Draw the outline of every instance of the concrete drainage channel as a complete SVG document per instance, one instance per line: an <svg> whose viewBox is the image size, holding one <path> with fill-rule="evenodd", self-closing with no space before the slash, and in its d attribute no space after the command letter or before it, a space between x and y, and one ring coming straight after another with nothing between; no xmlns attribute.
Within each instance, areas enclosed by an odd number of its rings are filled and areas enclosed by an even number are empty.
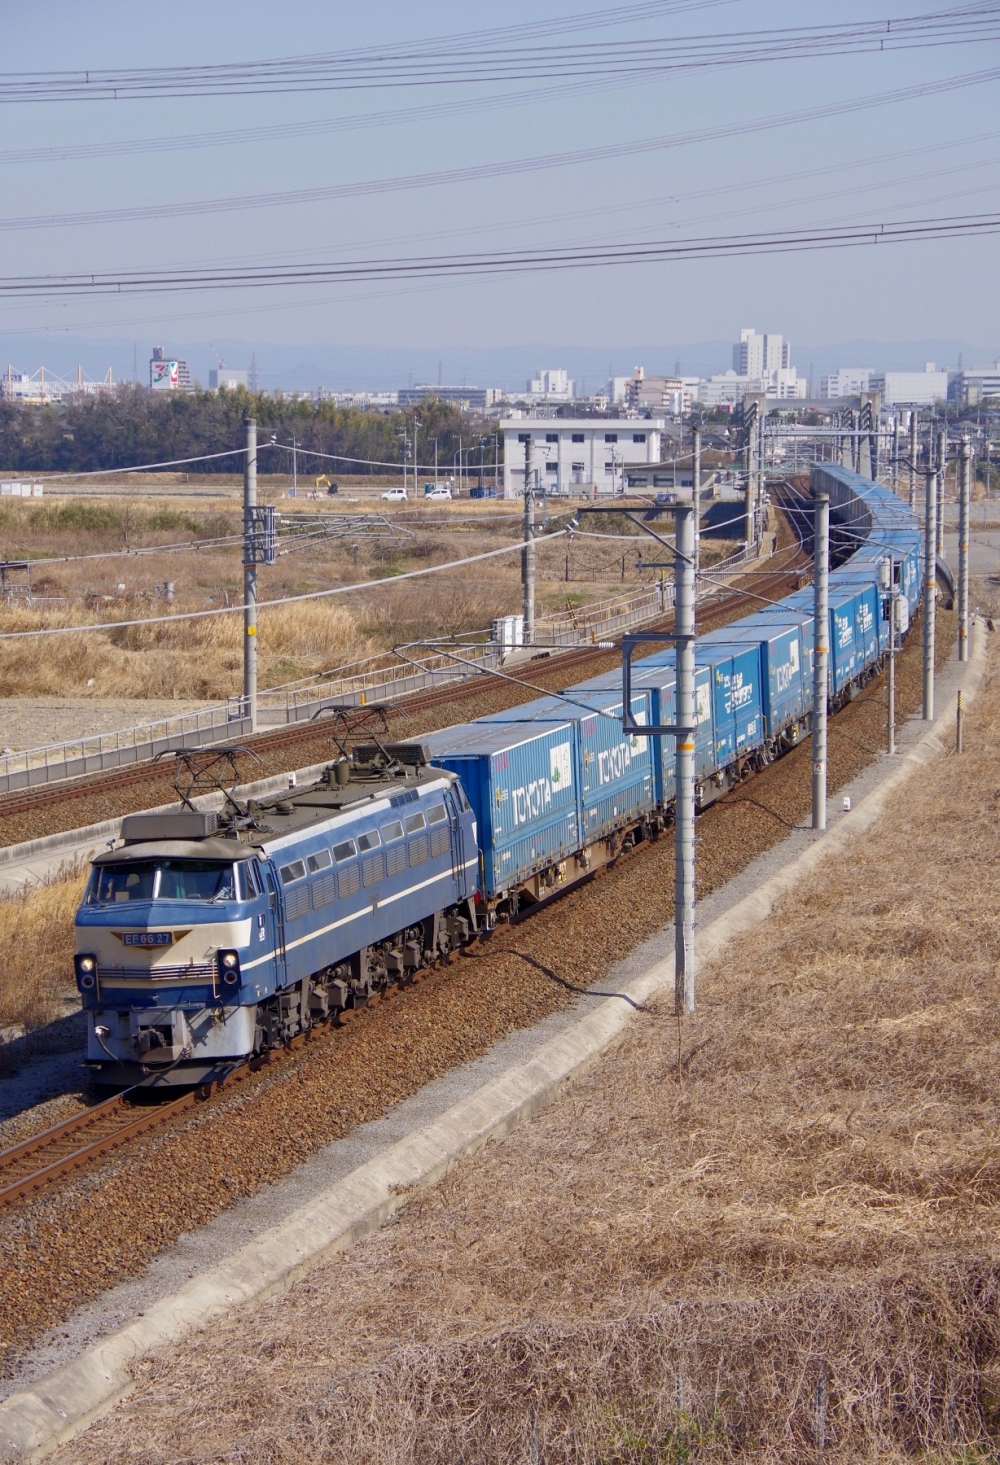
<svg viewBox="0 0 1000 1465"><path fill-rule="evenodd" d="M180 1341L236 1307L281 1293L317 1265L346 1249L389 1219L417 1190L432 1185L463 1157L516 1128L594 1064L612 1045L649 998L673 987L672 927L623 962L616 975L621 989L581 1016L587 1002L501 1041L491 1053L430 1086L390 1115L333 1144L288 1179L212 1223L177 1249L173 1267L160 1265L160 1282L131 1284L89 1310L91 1342L80 1355L11 1395L0 1407L0 1459L11 1462L39 1461L102 1415L131 1390L133 1364ZM800 829L702 906L698 960L710 961L729 940L765 919L777 901L803 877L872 826L906 775L951 747L957 689L967 706L981 684L986 662L986 630L976 624L968 666L952 663L939 685L945 709L930 730L914 719L900 740L905 752L870 767L848 789L853 811L831 816L831 829L821 840ZM106 1325L131 1311L134 1321L109 1333ZM164 1287L164 1283L200 1268L180 1286Z"/></svg>

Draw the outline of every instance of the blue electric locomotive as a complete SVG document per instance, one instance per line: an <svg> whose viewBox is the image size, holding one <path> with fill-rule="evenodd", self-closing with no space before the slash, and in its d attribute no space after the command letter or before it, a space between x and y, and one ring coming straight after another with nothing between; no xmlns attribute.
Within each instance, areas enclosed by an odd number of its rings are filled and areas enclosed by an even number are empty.
<svg viewBox="0 0 1000 1465"><path fill-rule="evenodd" d="M88 1060L100 1083L196 1084L219 1077L240 1060L277 1044L332 1013L357 1004L466 942L475 929L479 858L475 817L457 777L430 765L421 745L357 748L351 761L339 758L315 785L219 817L199 811L129 816L123 821L121 846L97 857L76 922L76 976L88 1021Z"/></svg>

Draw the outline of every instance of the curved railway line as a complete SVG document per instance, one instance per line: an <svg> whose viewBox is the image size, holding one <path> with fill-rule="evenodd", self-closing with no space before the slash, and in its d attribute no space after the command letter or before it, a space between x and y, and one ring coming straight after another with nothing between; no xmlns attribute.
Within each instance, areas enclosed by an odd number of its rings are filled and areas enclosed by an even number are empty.
<svg viewBox="0 0 1000 1465"><path fill-rule="evenodd" d="M3 834L5 820L43 810L53 810L96 795L121 796L121 812L132 812L144 806L129 796L157 783L170 783L164 760L141 763L107 773L96 774L0 796L0 844L14 843L33 836L20 833L9 839ZM776 551L760 570L749 569L734 588L720 589L699 604L699 624L703 630L715 629L736 617L755 596L767 600L779 599L792 588L797 575L807 570L811 559L803 545L801 511L792 500L782 505L787 517L791 542ZM581 679L589 670L597 673L614 653L602 648L587 645L518 665L512 675L532 678L546 690L556 690ZM455 708L453 721L460 721L463 704L483 696L488 674L473 675L428 691L410 694L395 704L389 723L400 717L408 720L445 708ZM317 741L322 735L322 723L312 720L256 735L243 742L256 756L279 755ZM645 624L644 629L670 629L673 617L668 615ZM503 683L488 677L496 688Z"/></svg>
<svg viewBox="0 0 1000 1465"><path fill-rule="evenodd" d="M19 1170L0 1170L0 1189L16 1183L21 1193L2 1209L6 1265L0 1277L0 1357L13 1358L23 1346L111 1286L141 1273L153 1257L242 1197L249 1197L334 1140L391 1109L426 1083L486 1052L494 1042L574 1003L580 991L606 982L610 967L671 919L672 839L660 839L623 856L596 881L581 882L448 965L425 969L418 989L357 1011L340 1032L325 1023L207 1094L187 1094L185 1107L123 1105L101 1133L76 1125L31 1146L21 1132ZM809 746L803 744L708 809L699 824L699 899L717 891L809 814ZM884 698L874 682L831 721L831 788L840 787L878 755L884 735ZM896 665L900 713L920 706L919 630ZM126 1133L126 1125L148 1117L149 1129ZM946 659L948 632L942 625L941 660ZM95 1238L94 1204L103 1218Z"/></svg>

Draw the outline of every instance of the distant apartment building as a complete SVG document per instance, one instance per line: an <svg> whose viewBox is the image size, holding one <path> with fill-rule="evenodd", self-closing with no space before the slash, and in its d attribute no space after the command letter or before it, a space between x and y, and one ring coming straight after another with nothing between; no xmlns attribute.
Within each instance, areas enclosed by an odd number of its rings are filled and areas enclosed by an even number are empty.
<svg viewBox="0 0 1000 1465"><path fill-rule="evenodd" d="M732 370L739 376L754 378L770 377L774 373L791 368L791 345L780 335L756 332L753 328L743 328L740 333L740 340L733 345Z"/></svg>
<svg viewBox="0 0 1000 1465"><path fill-rule="evenodd" d="M872 368L840 368L837 372L821 377L819 397L825 399L836 399L860 396L864 392L870 391L870 379L874 374Z"/></svg>
<svg viewBox="0 0 1000 1465"><path fill-rule="evenodd" d="M664 423L662 419L608 418L548 418L519 417L502 419L499 426L504 436L504 498L523 497L527 443L531 441L534 468L549 491L577 492L595 488L599 496L622 491L627 468L660 461Z"/></svg>
<svg viewBox="0 0 1000 1465"><path fill-rule="evenodd" d="M534 401L544 402L563 403L573 400L576 394L576 383L564 369L549 369L540 371L527 383L526 396Z"/></svg>
<svg viewBox="0 0 1000 1465"><path fill-rule="evenodd" d="M643 366L637 366L634 370L632 377L625 380L623 403L629 410L637 412L665 412L675 417L690 411L694 398L690 388L685 386L683 378L646 374Z"/></svg>
<svg viewBox="0 0 1000 1465"><path fill-rule="evenodd" d="M961 369L952 375L949 382L949 397L963 409L974 408L987 401L1000 399L1000 359L996 359L992 367Z"/></svg>
<svg viewBox="0 0 1000 1465"><path fill-rule="evenodd" d="M870 377L869 390L880 393L884 406L928 406L948 398L948 371L938 371L934 362L925 363L924 372L898 371L873 372Z"/></svg>
<svg viewBox="0 0 1000 1465"><path fill-rule="evenodd" d="M430 397L450 403L469 410L489 411L504 400L504 392L497 388L482 388L474 386L453 386L437 384L418 384L413 387L402 389L397 392L398 406L417 406Z"/></svg>
<svg viewBox="0 0 1000 1465"><path fill-rule="evenodd" d="M156 391L184 391L189 392L193 390L193 384L187 362L180 359L166 359L162 347L155 346L149 365L149 381L150 389Z"/></svg>

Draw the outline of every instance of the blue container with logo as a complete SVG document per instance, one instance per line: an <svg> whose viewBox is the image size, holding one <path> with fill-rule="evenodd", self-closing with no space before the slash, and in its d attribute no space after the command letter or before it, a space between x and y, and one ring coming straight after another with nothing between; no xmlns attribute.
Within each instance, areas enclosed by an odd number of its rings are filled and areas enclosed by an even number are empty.
<svg viewBox="0 0 1000 1465"><path fill-rule="evenodd" d="M576 728L577 772L580 792L583 844L590 843L649 813L655 806L653 755L649 738L623 731L623 709L620 674L611 673L607 687L603 677L568 689L565 696L545 697L482 719L483 724L516 722L532 725L571 720ZM650 723L650 698L647 690L635 690L631 704L632 720L643 727Z"/></svg>
<svg viewBox="0 0 1000 1465"><path fill-rule="evenodd" d="M444 729L426 736L432 763L458 774L475 813L481 854L480 888L485 898L497 898L544 869L567 858L581 847L577 740L578 723L566 718L545 724L471 723Z"/></svg>

